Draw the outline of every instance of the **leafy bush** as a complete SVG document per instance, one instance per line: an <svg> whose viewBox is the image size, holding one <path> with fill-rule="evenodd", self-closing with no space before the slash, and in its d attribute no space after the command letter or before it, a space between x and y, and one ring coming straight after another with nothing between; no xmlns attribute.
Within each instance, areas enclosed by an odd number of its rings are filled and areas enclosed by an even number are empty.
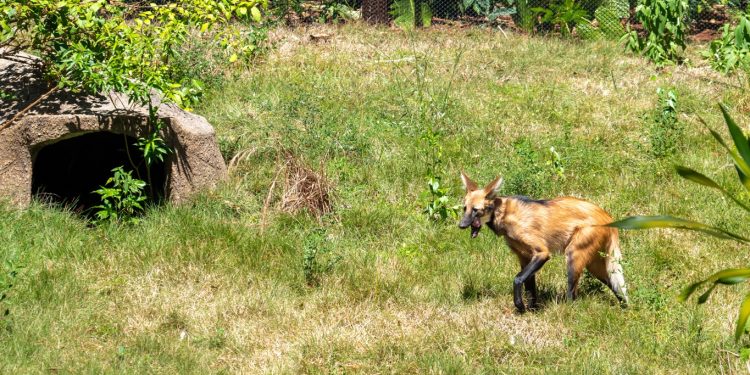
<svg viewBox="0 0 750 375"><path fill-rule="evenodd" d="M636 17L642 24L646 34L645 38L640 37L636 31L628 30L628 34L623 38L627 40L627 46L631 51L644 55L659 66L671 63L678 63L682 61L685 44L685 36L688 26L686 22L688 11L688 5L687 0L643 0L636 8Z"/></svg>
<svg viewBox="0 0 750 375"><path fill-rule="evenodd" d="M750 72L750 20L747 14L743 14L739 19L738 23L734 29L730 29L730 25L726 24L723 29L722 37L711 42L709 49L704 55L709 61L712 67L716 70L725 74L730 74L739 70L747 72Z"/></svg>
<svg viewBox="0 0 750 375"><path fill-rule="evenodd" d="M320 14L317 20L321 23L331 22L336 24L343 21L348 21L356 19L359 17L359 13L346 3L338 1L329 1L324 3Z"/></svg>
<svg viewBox="0 0 750 375"><path fill-rule="evenodd" d="M594 17L596 21L596 26L590 21L579 23L577 26L577 32L579 36L585 39L598 39L602 38L615 39L621 39L626 33L626 29L621 25L621 20L629 16L629 8L628 1L620 0L613 0L600 5L594 12Z"/></svg>
<svg viewBox="0 0 750 375"><path fill-rule="evenodd" d="M11 55L21 51L32 51L40 56L45 74L56 85L52 90L63 88L92 93L115 91L128 94L132 100L144 104L148 102L153 89L160 91L166 100L188 108L193 103L200 88L194 81L186 79L175 80L177 76L170 62L193 30L211 36L215 44L227 50L230 62L253 53L254 46L241 28L232 21L236 19L261 21L261 8L266 7L266 0L178 0L163 4L124 3L101 0L42 0L26 1L0 0L0 50L2 55Z"/></svg>
<svg viewBox="0 0 750 375"><path fill-rule="evenodd" d="M134 178L131 171L127 171L121 166L112 170L113 176L109 178L105 185L94 191L100 198L102 203L93 209L97 209L95 223L112 222L138 223L137 216L144 210L143 203L147 199L143 192L147 182Z"/></svg>
<svg viewBox="0 0 750 375"><path fill-rule="evenodd" d="M550 151L551 159L547 163L551 168L555 176L560 179L565 178L565 169L562 158L558 151L552 145L549 150Z"/></svg>
<svg viewBox="0 0 750 375"><path fill-rule="evenodd" d="M676 151L679 142L683 134L683 128L677 117L677 109L676 111L677 99L676 94L671 90L666 91L660 88L656 90L659 98L659 107L656 114L653 116L649 132L650 146L651 144L650 153L656 157L663 157L671 155Z"/></svg>
<svg viewBox="0 0 750 375"><path fill-rule="evenodd" d="M494 21L500 16L516 15L517 13L516 0L463 0L458 2L458 7L462 14L466 14L487 17L489 21Z"/></svg>
<svg viewBox="0 0 750 375"><path fill-rule="evenodd" d="M720 238L738 241L744 244L750 244L750 239L730 232L721 228L670 216L635 216L626 218L610 224L610 226L626 229L674 228L685 229L702 232ZM750 142L741 129L730 116L726 106L720 105L726 124L734 144L734 148L730 148L718 133L709 128L711 134L721 147L725 149L734 162L739 181L746 191L750 192ZM724 269L715 273L707 278L694 283L684 288L679 297L683 302L691 296L702 286L709 285L704 293L699 296L697 300L699 304L705 303L718 285L736 285L750 280L750 268ZM679 175L689 181L718 190L740 207L749 212L749 207L710 178L692 169L677 165L676 170ZM735 332L735 336L737 340L745 333L748 320L750 316L750 294L748 294L740 306Z"/></svg>
<svg viewBox="0 0 750 375"><path fill-rule="evenodd" d="M574 27L579 24L587 21L586 17L589 13L575 0L564 0L550 4L547 8L539 7L531 8L541 23L547 23L559 28L561 34L566 37L570 36Z"/></svg>
<svg viewBox="0 0 750 375"><path fill-rule="evenodd" d="M539 21L541 28L558 29L563 36L571 36L575 30L576 35L584 39L598 39L603 38L620 39L626 32L621 23L621 19L629 17L629 6L627 0L609 0L601 2L591 1L578 2L574 0L556 0L546 6L531 8L534 19Z"/></svg>

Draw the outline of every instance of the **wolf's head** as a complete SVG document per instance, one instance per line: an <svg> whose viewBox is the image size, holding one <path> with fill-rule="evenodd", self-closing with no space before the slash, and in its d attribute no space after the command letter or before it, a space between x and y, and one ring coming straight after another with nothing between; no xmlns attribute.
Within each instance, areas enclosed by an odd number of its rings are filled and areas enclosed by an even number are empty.
<svg viewBox="0 0 750 375"><path fill-rule="evenodd" d="M461 177L466 193L464 200L464 215L459 224L459 228L463 229L471 227L471 237L475 239L483 225L490 221L492 214L495 209L495 198L497 193L503 182L501 177L496 178L481 190L478 185L468 177L465 173L461 172Z"/></svg>

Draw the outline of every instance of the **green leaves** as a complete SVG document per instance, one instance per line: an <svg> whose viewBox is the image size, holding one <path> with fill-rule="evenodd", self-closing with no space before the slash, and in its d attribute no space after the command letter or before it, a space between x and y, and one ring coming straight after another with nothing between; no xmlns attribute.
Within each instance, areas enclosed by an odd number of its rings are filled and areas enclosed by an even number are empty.
<svg viewBox="0 0 750 375"><path fill-rule="evenodd" d="M625 229L676 228L698 231L723 239L732 239L746 244L750 243L750 239L727 231L723 229L684 219L667 216L634 216L609 224L608 226ZM746 136L730 115L728 109L723 105L719 105L726 124L733 141L735 148L730 148L718 133L709 128L710 133L714 138L728 153L734 160L740 182L749 192L748 176L750 176L750 145ZM750 281L750 268L737 268L719 271L705 279L689 285L679 295L680 301L685 301L703 285L710 284L707 290L697 298L697 302L701 304L705 303L718 285L734 285ZM749 207L729 193L714 181L706 176L690 168L679 166L675 168L679 175L689 181L721 191L725 195L746 211L750 211ZM747 294L740 307L735 332L735 339L738 340L745 332L750 314L750 294Z"/></svg>
<svg viewBox="0 0 750 375"><path fill-rule="evenodd" d="M255 22L260 22L261 20L261 14L259 9L255 6L254 5L251 9L251 13L252 17Z"/></svg>
<svg viewBox="0 0 750 375"><path fill-rule="evenodd" d="M705 303L717 285L733 285L746 282L750 279L750 268L739 268L735 269L727 269L717 272L706 279L692 284L685 288L678 297L680 301L685 301L701 286L708 283L712 284L698 299L699 304ZM750 317L750 294L747 294L740 306L739 311L738 318L735 330L735 339L739 340L742 335L745 331L748 320Z"/></svg>
<svg viewBox="0 0 750 375"><path fill-rule="evenodd" d="M682 61L685 44L685 36L688 26L685 20L688 13L688 0L643 0L636 8L636 16L647 33L646 38L641 38L633 31L626 34L627 47L634 52L642 54L659 66Z"/></svg>
<svg viewBox="0 0 750 375"><path fill-rule="evenodd" d="M450 218L454 218L458 217L459 206L450 206L451 199L449 195L448 189L442 186L439 177L434 176L429 178L427 185L428 185L428 191L423 193L424 198L427 202L424 212L431 219L438 222L444 221Z"/></svg>
<svg viewBox="0 0 750 375"><path fill-rule="evenodd" d="M115 222L122 221L129 223L137 223L138 220L136 216L144 210L143 203L147 198L142 194L147 182L133 178L131 171L127 171L121 166L112 170L113 176L109 178L105 185L94 191L95 194L99 195L102 203L94 208L98 210L95 214L96 218L95 222L98 224L109 221Z"/></svg>
<svg viewBox="0 0 750 375"><path fill-rule="evenodd" d="M693 221L669 216L663 215L661 216L632 216L609 224L606 226L622 229L642 229L665 228L670 228L685 229L702 232L723 239L730 239L750 243L750 239L729 232L720 228L714 227Z"/></svg>
<svg viewBox="0 0 750 375"><path fill-rule="evenodd" d="M703 55L707 58L714 69L725 74L730 74L738 70L750 71L750 19L748 14L742 14L739 18L734 30L730 30L730 24L725 24L723 30L722 37L711 42L708 50Z"/></svg>
<svg viewBox="0 0 750 375"><path fill-rule="evenodd" d="M152 90L161 91L164 101L170 101L184 107L190 107L199 96L200 87L174 78L179 76L170 61L179 51L188 35L193 32L212 33L204 36L225 49L226 55L239 57L254 53L254 41L235 26L235 18L262 21L261 9L267 8L267 0L178 0L145 6L101 0L38 0L23 2L0 0L0 43L12 50L34 50L41 56L45 71L60 88L97 94L114 90L128 94L132 101L144 104L150 101Z"/></svg>
<svg viewBox="0 0 750 375"><path fill-rule="evenodd" d="M740 307L739 312L738 318L735 330L735 340L739 340L742 335L746 330L747 322L750 315L750 294L747 294Z"/></svg>
<svg viewBox="0 0 750 375"><path fill-rule="evenodd" d="M550 23L559 26L561 32L563 36L570 36L574 27L579 24L590 22L584 17L588 16L588 12L582 8L582 6L574 0L563 0L551 4L546 8L538 7L530 9L540 17L540 21L544 23Z"/></svg>
<svg viewBox="0 0 750 375"><path fill-rule="evenodd" d="M690 181L709 187L716 189L720 191L726 196L732 200L738 205L744 209L750 212L750 208L712 180L711 179L696 171L687 167L677 166L676 169L677 173L682 177Z"/></svg>

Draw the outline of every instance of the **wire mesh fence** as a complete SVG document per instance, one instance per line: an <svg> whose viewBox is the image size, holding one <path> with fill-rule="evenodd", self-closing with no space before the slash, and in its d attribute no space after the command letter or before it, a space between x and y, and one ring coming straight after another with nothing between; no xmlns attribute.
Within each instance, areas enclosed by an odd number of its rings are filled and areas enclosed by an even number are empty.
<svg viewBox="0 0 750 375"><path fill-rule="evenodd" d="M295 2L291 0L284 0L287 7L295 9L296 16L324 22L360 17L375 23L390 23L426 26L433 24L484 24L526 32L543 33L553 32L574 35L584 38L621 37L628 26L638 31L640 23L635 11L640 0L322 0ZM732 23L738 14L749 11L750 0L688 0L688 12L684 20L689 26L689 35L696 40L710 40L720 36L723 24Z"/></svg>

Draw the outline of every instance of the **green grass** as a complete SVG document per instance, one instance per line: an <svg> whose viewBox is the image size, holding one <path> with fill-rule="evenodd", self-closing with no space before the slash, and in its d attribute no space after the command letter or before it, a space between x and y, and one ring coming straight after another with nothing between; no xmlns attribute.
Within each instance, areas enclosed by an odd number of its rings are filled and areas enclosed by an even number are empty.
<svg viewBox="0 0 750 375"><path fill-rule="evenodd" d="M0 210L0 261L11 260L23 266L6 302L11 313L0 321L0 373L634 373L699 373L743 371L745 365L734 355L740 347L730 338L742 287L719 290L705 306L675 301L680 288L721 268L748 264L750 253L736 244L674 230L622 233L624 265L633 307L620 310L613 295L588 276L581 282L582 298L570 304L564 298L566 277L562 258L553 258L538 275L544 307L536 313L514 314L511 282L519 267L502 240L485 230L473 241L452 222L433 224L422 214L430 154L423 137L428 123L438 133L443 156L438 170L457 204L462 194L458 171L463 170L482 183L501 173L507 182L503 192L540 197L575 195L599 204L617 217L638 214L674 214L746 232L743 213L713 192L677 178L671 164L688 164L727 185L735 179L728 160L697 120L697 115L724 132L717 101L728 102L738 123L748 125L750 104L742 90L724 84L697 57L698 47L691 46L695 65L658 71L642 59L625 55L619 46L604 42L588 43L510 35L481 29L432 29L410 36L398 31L354 26L325 29L334 35L328 43L308 43L303 30L276 30L276 48L249 71L232 70L196 111L215 125L223 153L228 159L243 152L227 183L183 206L154 208L138 226L90 228L73 214L35 204L28 211ZM292 214L280 210L283 180L271 191L265 229L261 226L264 203L277 171L283 167L282 150L289 151L315 169L322 167L335 188L334 212L318 220L303 212ZM649 120L658 108L656 87L675 89L685 129L675 156L661 159L650 156ZM305 237L323 232L327 260L341 257L314 288L307 285L303 268ZM557 178L548 149L552 146L560 153L566 176Z"/></svg>

